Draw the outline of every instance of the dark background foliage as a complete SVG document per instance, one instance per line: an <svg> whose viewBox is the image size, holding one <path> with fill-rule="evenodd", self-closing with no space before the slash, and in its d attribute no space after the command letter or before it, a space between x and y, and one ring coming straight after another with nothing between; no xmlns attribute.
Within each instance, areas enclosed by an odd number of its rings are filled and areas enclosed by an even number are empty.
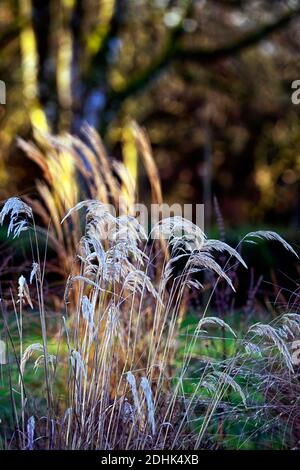
<svg viewBox="0 0 300 470"><path fill-rule="evenodd" d="M300 141L299 107L291 103L291 83L300 77L299 62L300 39L299 32L300 1L149 0L2 0L0 7L0 77L7 84L7 105L1 107L0 174L2 199L10 194L34 192L34 180L39 175L37 169L26 161L15 145L16 134L29 139L33 127L53 132L69 131L77 133L86 120L98 129L111 153L120 157L127 138L126 126L132 118L148 129L167 202L206 203L206 224L212 221L211 201L214 194L217 198L225 221L232 227L261 224L276 225L295 234L299 225L299 163Z"/></svg>

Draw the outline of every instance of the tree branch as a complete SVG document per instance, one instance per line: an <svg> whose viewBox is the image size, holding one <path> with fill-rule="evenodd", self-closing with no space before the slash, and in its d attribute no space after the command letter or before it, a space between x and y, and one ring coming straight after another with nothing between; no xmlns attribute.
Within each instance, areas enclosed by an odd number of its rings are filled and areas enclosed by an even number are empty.
<svg viewBox="0 0 300 470"><path fill-rule="evenodd" d="M277 20L272 23L262 26L257 30L249 33L242 38L234 42L219 48L187 50L183 49L178 46L175 56L176 58L185 60L213 61L227 57L239 53L240 51L257 44L273 33L278 31L286 26L300 14L300 6L299 8L287 13Z"/></svg>
<svg viewBox="0 0 300 470"><path fill-rule="evenodd" d="M183 31L180 27L172 34L167 46L159 58L148 68L137 76L130 80L124 89L116 91L112 91L108 100L108 107L117 101L121 101L136 92L141 90L157 77L158 74L170 64L173 60L194 61L201 63L207 63L226 58L232 56L249 47L253 46L273 33L285 27L300 14L300 8L290 11L272 23L262 26L256 30L249 33L240 39L234 42L221 47L211 48L198 48L187 50L181 47L179 41Z"/></svg>
<svg viewBox="0 0 300 470"><path fill-rule="evenodd" d="M4 32L0 35L0 49L2 49L6 47L8 45L15 39L17 38L20 33L21 30L24 25L25 24L21 25L17 25L8 30Z"/></svg>

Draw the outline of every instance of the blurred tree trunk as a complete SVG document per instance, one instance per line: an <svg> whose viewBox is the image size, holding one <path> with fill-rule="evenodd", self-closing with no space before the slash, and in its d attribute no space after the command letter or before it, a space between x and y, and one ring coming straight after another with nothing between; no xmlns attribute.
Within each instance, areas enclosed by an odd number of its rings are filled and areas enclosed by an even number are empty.
<svg viewBox="0 0 300 470"><path fill-rule="evenodd" d="M20 17L25 20L25 24L21 31L20 36L21 63L23 82L23 95L25 102L28 111L32 126L37 129L43 131L48 131L48 126L47 119L43 108L41 105L39 98L38 72L39 68L39 58L35 36L32 23L32 17L33 13L31 0L19 0L19 7Z"/></svg>

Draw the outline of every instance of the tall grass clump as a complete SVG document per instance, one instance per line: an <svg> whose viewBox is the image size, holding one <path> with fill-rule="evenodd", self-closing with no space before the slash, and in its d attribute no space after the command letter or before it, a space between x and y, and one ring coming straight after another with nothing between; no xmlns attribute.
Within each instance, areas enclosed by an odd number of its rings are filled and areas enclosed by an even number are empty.
<svg viewBox="0 0 300 470"><path fill-rule="evenodd" d="M201 273L206 270L215 274L217 283L225 283L234 291L234 286L227 269L230 259L246 267L239 252L222 241L208 239L200 228L182 217L171 217L161 220L147 233L137 219L119 207L115 215L107 208L107 196L113 197L112 173L105 174L105 168L99 167L97 196L81 201L69 199L67 208L58 188L56 193L55 184L40 186L41 201L30 206L28 201L13 197L5 203L0 214L0 223L8 222L8 235L19 236L25 231L29 232L33 270L19 277L17 290L3 293L1 301L5 340L10 354L6 368L13 421L8 428L3 422L2 446L6 448L41 449L190 449L226 447L226 430L241 412L255 423L257 411L269 416L267 378L276 371L284 370L286 375L295 373L287 342L289 331L294 334L300 323L298 315L282 317L283 327L253 324L241 338L222 318L208 315L208 304L202 311L193 330L184 335L182 328L189 293L196 289L201 296ZM54 239L63 269L69 268L55 334L47 329L52 313L45 297L45 281L47 274L46 248ZM234 344L227 356L216 358L209 349L202 355L202 343L220 331L223 339ZM46 233L46 247L41 249L35 217L42 215L42 203L47 209L47 219L54 217L53 227ZM24 320L31 312L39 319L39 339L29 345L24 332ZM73 138L66 150L73 154L75 145L92 158L96 158L90 147ZM36 390L25 377L32 366L41 379ZM89 127L87 133L101 152L100 139ZM272 232L249 233L249 237L276 237ZM39 163L43 161L37 150L31 144L29 151ZM254 398L255 383L259 383L259 409ZM223 267L217 260L218 252L227 258ZM51 159L54 143L61 145L60 140L50 140ZM277 235L277 240L291 251L290 246ZM77 160L82 173L89 170ZM156 181L156 198L159 192Z"/></svg>
<svg viewBox="0 0 300 470"><path fill-rule="evenodd" d="M105 204L113 205L118 215L131 215L132 208L137 201L137 190L135 181L123 162L110 158L107 153L99 134L90 125L85 125L82 129L82 139L68 134L63 137L37 133L36 138L36 143L18 139L18 145L25 153L40 169L42 178L36 182L37 194L30 196L26 196L24 200L31 206L42 228L37 229L46 235L49 247L57 256L51 260L51 271L65 281L73 267L73 258L82 234L82 227L81 220L76 211L71 211L67 224L61 224L62 219L68 211L82 200L91 199L98 200ZM162 197L160 183L147 135L137 124L133 123L132 128L132 134L143 163L151 188L152 202L162 204Z"/></svg>

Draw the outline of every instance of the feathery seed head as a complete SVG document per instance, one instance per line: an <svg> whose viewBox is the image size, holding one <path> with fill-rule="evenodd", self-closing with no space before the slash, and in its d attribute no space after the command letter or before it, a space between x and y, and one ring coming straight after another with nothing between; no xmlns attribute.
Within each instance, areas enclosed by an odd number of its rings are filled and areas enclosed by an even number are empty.
<svg viewBox="0 0 300 470"><path fill-rule="evenodd" d="M0 224L3 225L4 220L7 215L11 216L10 217L10 221L7 233L8 237L12 232L14 238L19 237L20 233L28 229L28 219L33 219L32 209L18 197L12 197L6 201L0 213Z"/></svg>

